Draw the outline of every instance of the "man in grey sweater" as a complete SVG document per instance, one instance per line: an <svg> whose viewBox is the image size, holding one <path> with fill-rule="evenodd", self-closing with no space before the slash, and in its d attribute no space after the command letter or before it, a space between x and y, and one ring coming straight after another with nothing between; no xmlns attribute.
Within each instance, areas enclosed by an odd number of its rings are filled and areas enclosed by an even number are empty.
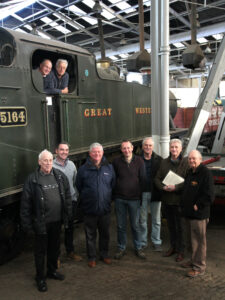
<svg viewBox="0 0 225 300"><path fill-rule="evenodd" d="M65 228L65 239L64 239L66 251L67 253L67 257L76 261L81 261L82 257L74 253L73 234L74 234L73 225L74 219L76 215L77 207L77 203L78 193L75 187L75 183L77 171L75 164L68 158L69 152L69 146L67 142L62 142L60 143L59 143L56 149L56 157L53 162L53 164L54 168L58 169L64 173L68 179L70 187L70 191L72 200L72 219L69 223L69 224L68 228Z"/></svg>

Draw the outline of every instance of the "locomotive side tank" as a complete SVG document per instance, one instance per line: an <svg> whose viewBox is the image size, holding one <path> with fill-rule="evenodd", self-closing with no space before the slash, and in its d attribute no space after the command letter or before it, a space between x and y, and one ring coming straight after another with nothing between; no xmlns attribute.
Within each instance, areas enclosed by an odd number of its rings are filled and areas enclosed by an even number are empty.
<svg viewBox="0 0 225 300"><path fill-rule="evenodd" d="M90 144L96 141L100 142L107 151L118 148L122 139L127 138L135 142L140 142L144 136L150 135L151 129L150 88L136 83L129 83L116 79L105 79L103 73L98 74L94 57L87 51L75 46L56 41L43 39L36 36L0 28L1 39L0 44L0 165L1 169L0 186L0 263L12 255L12 248L16 249L19 232L18 211L20 194L25 179L29 173L33 171L37 164L38 153L45 148L53 152L57 143L62 140L68 141L70 145L71 159L80 160L86 153ZM54 65L58 58L67 59L69 64L67 71L70 77L68 94L52 95L46 95L43 91L41 78L36 70L42 60L46 58L50 59Z"/></svg>

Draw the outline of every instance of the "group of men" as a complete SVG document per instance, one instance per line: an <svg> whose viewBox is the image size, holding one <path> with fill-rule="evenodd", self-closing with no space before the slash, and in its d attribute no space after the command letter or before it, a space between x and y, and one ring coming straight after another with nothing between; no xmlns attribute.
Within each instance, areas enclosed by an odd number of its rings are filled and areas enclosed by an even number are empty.
<svg viewBox="0 0 225 300"><path fill-rule="evenodd" d="M112 261L109 256L110 222L111 203L114 198L117 223L117 242L118 250L114 258L121 259L126 253L127 240L126 223L129 214L132 238L135 254L142 259L146 259L144 250L148 245L148 212L149 206L151 213L151 240L154 251L162 251L160 234L161 224L161 203L163 204L168 225L171 248L162 255L166 257L176 254L176 261L181 262L184 257L184 243L182 217L186 219L191 232L192 254L191 260L181 265L190 268L187 276L194 277L204 274L206 266L206 226L208 222L211 204L213 200L213 184L212 177L208 169L201 164L202 158L200 153L196 149L190 152L188 158L181 157L182 145L180 140L176 139L170 141L170 156L164 160L153 151L154 143L152 137L146 137L142 143L143 156L138 156L133 153L133 144L128 140L121 142L122 155L114 159L111 165L105 157L102 145L94 142L89 148L89 156L84 164L77 171L73 162L68 159L69 151L69 145L65 142L61 142L56 148L56 157L53 162L53 154L46 150L42 151L39 156L39 168L29 176L25 183L21 205L21 217L23 228L27 231L33 228L35 235L35 243L34 247L37 289L42 292L47 291L47 287L45 271L45 258L47 254L47 277L58 280L63 280L65 276L57 271L57 263L60 253L60 230L63 222L65 230L65 245L68 257L79 262L82 258L74 252L73 237L73 222L77 207L77 200L79 195L80 206L83 213L88 265L91 269L96 266L97 256L96 246L97 232L99 235L99 257L105 264L110 265ZM170 170L185 179L184 183L166 185L162 183Z"/></svg>
<svg viewBox="0 0 225 300"><path fill-rule="evenodd" d="M51 95L52 94L64 94L68 93L69 78L69 74L66 71L66 70L68 66L68 61L64 59L59 59L57 60L55 65L55 69L52 69L52 64L51 60L47 59L44 59L40 64L38 70L43 78L43 91L47 94Z"/></svg>

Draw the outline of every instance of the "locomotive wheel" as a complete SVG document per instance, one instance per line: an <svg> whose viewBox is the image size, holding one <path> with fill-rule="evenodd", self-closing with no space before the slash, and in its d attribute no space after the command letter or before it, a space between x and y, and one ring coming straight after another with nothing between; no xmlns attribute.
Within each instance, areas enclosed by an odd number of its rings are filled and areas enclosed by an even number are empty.
<svg viewBox="0 0 225 300"><path fill-rule="evenodd" d="M23 247L24 241L24 235L21 229L19 222L15 219L6 218L1 220L0 221L0 265L10 260L16 256L20 253Z"/></svg>

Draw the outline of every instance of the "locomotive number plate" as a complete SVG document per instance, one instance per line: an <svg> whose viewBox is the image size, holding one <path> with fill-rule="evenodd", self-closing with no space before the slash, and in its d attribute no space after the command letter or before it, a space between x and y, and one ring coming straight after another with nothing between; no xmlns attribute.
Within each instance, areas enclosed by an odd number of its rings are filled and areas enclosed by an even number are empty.
<svg viewBox="0 0 225 300"><path fill-rule="evenodd" d="M0 107L0 127L7 127L26 126L27 124L27 112L25 107Z"/></svg>

